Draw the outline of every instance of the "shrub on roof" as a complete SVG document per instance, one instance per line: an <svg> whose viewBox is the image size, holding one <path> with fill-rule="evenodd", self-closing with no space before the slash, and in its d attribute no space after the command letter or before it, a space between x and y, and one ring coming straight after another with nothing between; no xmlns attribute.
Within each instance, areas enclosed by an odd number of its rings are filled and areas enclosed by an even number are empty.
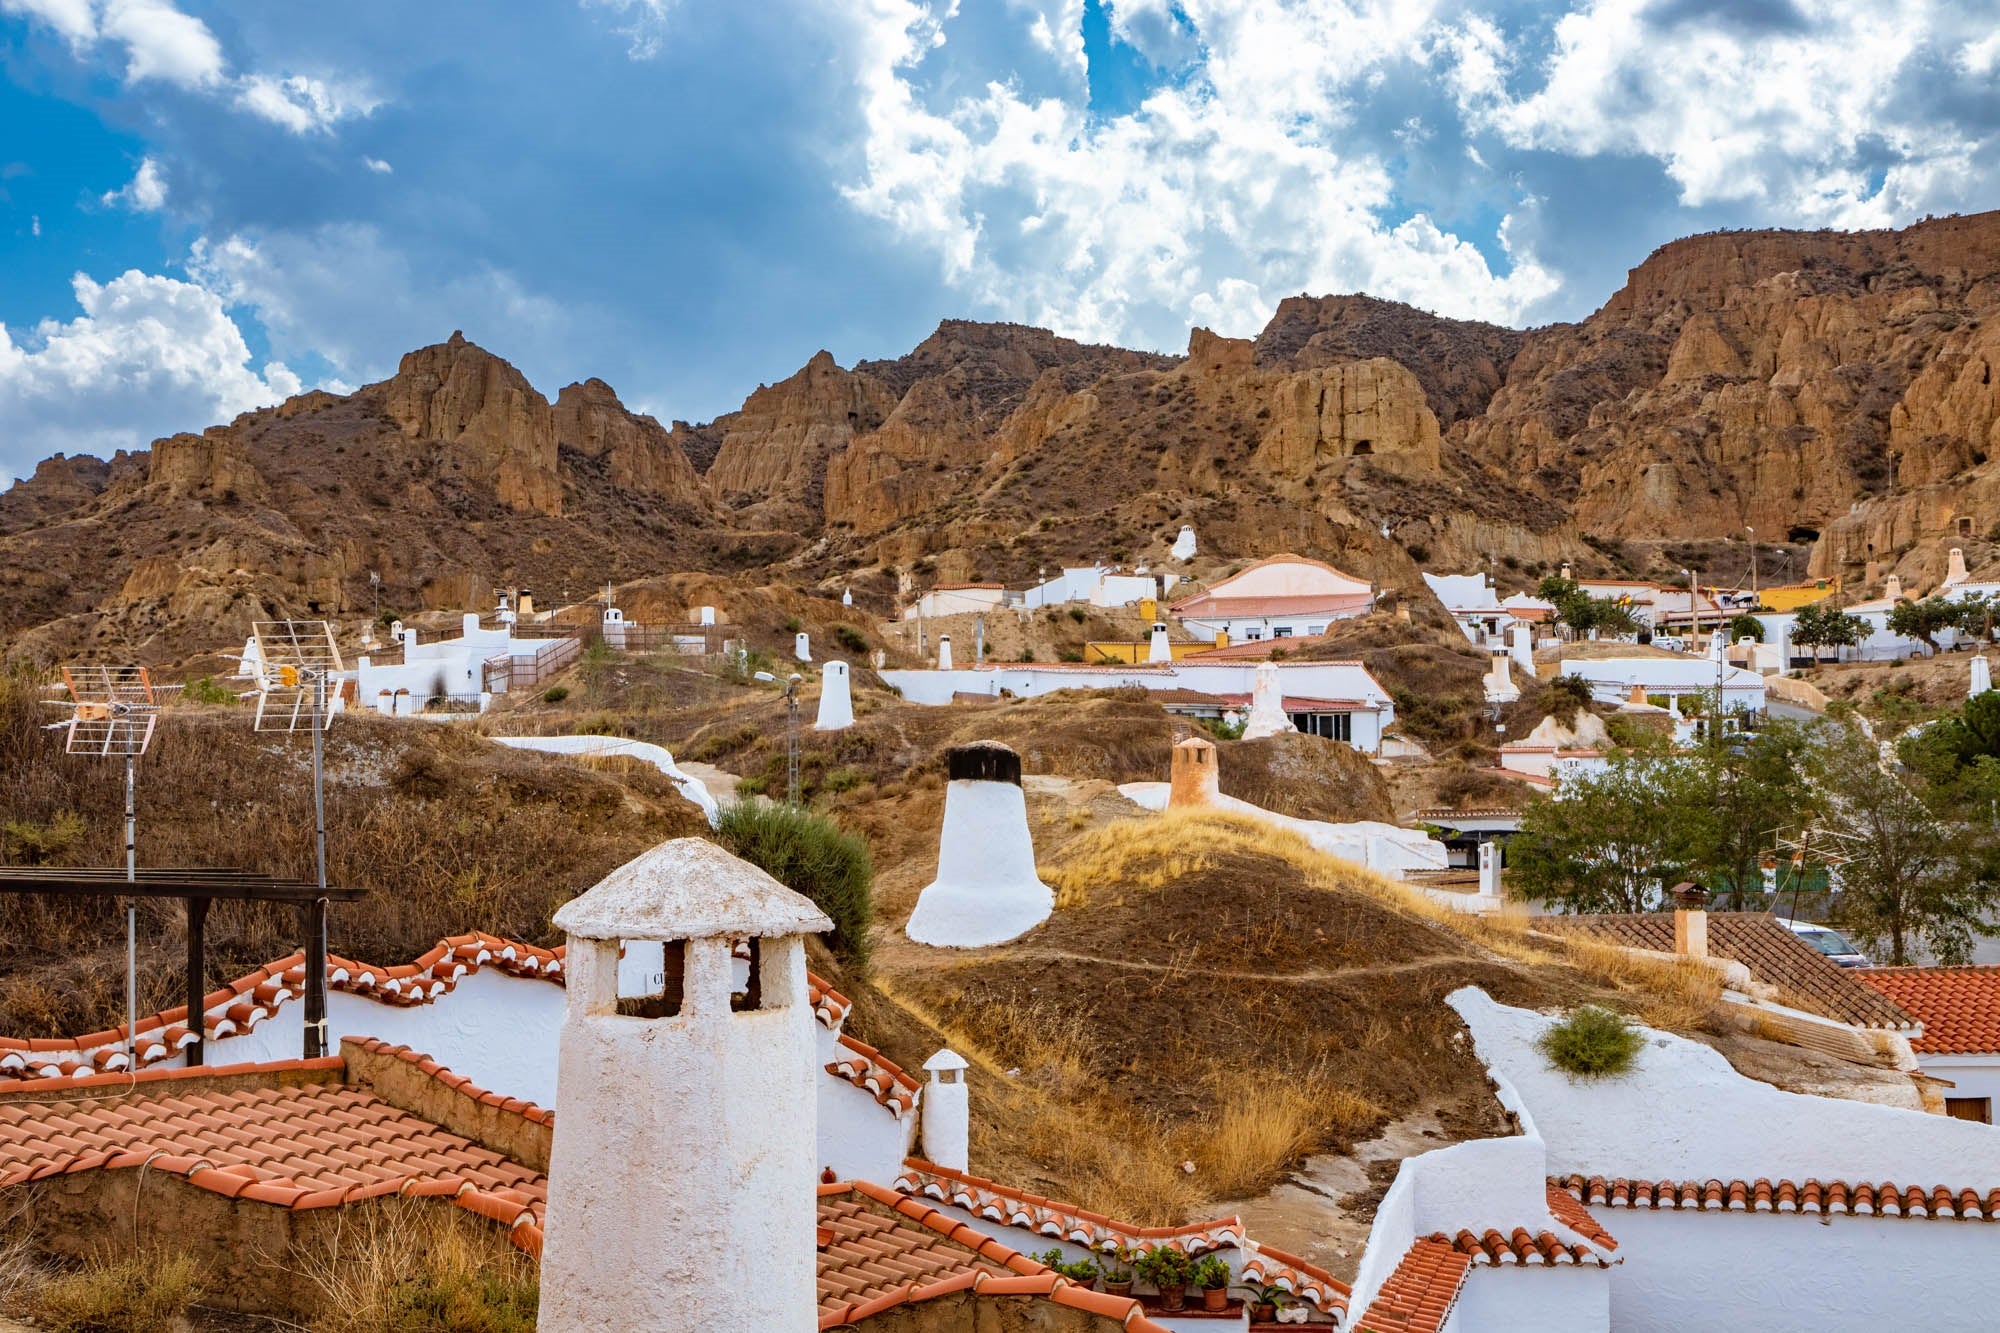
<svg viewBox="0 0 2000 1333"><path fill-rule="evenodd" d="M871 859L865 842L830 819L793 806L745 800L722 807L716 833L722 845L814 902L835 924L828 943L838 956L863 969L867 967L873 916ZM738 792L747 791L748 783L739 783Z"/></svg>
<svg viewBox="0 0 2000 1333"><path fill-rule="evenodd" d="M1544 1032L1538 1043L1552 1065L1575 1078L1597 1078L1619 1075L1630 1069L1645 1039L1623 1014L1597 1005L1584 1005Z"/></svg>

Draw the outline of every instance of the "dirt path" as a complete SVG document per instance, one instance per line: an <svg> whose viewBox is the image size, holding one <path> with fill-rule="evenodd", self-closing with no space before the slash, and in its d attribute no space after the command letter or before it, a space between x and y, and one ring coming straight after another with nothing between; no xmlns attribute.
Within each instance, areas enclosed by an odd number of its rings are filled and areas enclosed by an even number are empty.
<svg viewBox="0 0 2000 1333"><path fill-rule="evenodd" d="M1270 972L1190 967L1185 965L1106 957L1058 949L1028 948L1007 950L991 955L1015 961L1040 960L1071 962L1180 976L1197 975L1230 979L1285 983L1314 983L1421 971L1443 966L1462 965L1463 959L1433 958L1370 966L1345 967L1333 970ZM915 960L938 969L956 968L963 960L959 957L941 956L932 960Z"/></svg>

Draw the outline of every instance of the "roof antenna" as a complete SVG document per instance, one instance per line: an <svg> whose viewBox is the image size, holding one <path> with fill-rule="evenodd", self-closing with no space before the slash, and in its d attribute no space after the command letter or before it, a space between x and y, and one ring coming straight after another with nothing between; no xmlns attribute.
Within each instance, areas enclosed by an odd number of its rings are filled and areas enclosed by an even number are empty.
<svg viewBox="0 0 2000 1333"><path fill-rule="evenodd" d="M88 665L62 669L69 700L45 702L72 709L71 717L48 728L66 730L66 753L124 760L125 866L128 884L136 880L136 825L135 802L136 760L148 750L158 721L159 705L146 668L137 666ZM136 1069L137 988L136 983L136 898L126 899L126 1068Z"/></svg>

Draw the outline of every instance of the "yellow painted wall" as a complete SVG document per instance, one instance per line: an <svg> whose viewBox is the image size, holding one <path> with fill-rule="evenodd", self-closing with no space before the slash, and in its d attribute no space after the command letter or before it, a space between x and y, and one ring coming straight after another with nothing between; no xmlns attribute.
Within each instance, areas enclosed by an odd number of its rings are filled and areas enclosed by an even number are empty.
<svg viewBox="0 0 2000 1333"><path fill-rule="evenodd" d="M1834 579L1817 582L1760 589L1759 602L1777 612L1788 612L1822 601L1838 590L1838 583Z"/></svg>
<svg viewBox="0 0 2000 1333"><path fill-rule="evenodd" d="M1086 664L1131 664L1144 663L1148 658L1149 640L1130 643L1091 641L1084 646L1084 660ZM1212 643L1198 642L1190 643L1174 642L1169 644L1173 660L1179 660L1187 654L1212 650L1216 645Z"/></svg>

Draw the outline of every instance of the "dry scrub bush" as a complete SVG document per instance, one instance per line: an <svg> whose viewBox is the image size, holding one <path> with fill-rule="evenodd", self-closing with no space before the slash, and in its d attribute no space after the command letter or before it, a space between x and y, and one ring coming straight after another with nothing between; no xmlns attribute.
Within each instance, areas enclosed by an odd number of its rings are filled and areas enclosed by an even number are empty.
<svg viewBox="0 0 2000 1333"><path fill-rule="evenodd" d="M20 1241L0 1252L0 1310L30 1320L49 1333L156 1333L185 1327L185 1317L202 1294L199 1265L191 1255L147 1249L136 1252L98 1251L73 1268L38 1262Z"/></svg>
<svg viewBox="0 0 2000 1333"><path fill-rule="evenodd" d="M1217 1077L1228 1086L1218 1092L1222 1110L1206 1121L1189 1128L1183 1138L1188 1158L1197 1164L1201 1186L1219 1197L1242 1197L1265 1192L1309 1152L1345 1140L1384 1117L1383 1109L1368 1099L1340 1086L1322 1070L1276 1076L1270 1071L1234 1071Z"/></svg>
<svg viewBox="0 0 2000 1333"><path fill-rule="evenodd" d="M313 1333L533 1333L536 1321L538 1283L534 1261L506 1246L500 1232L453 1209L434 1203L396 1201L385 1206L343 1210L317 1241L294 1253L291 1263L307 1285L315 1309L305 1326Z"/></svg>
<svg viewBox="0 0 2000 1333"><path fill-rule="evenodd" d="M1698 960L1644 952L1568 935L1560 940L1567 962L1593 981L1629 993L1636 1016L1649 1027L1668 1031L1685 1032L1712 1027L1714 1007L1721 1001L1722 985L1717 972Z"/></svg>

